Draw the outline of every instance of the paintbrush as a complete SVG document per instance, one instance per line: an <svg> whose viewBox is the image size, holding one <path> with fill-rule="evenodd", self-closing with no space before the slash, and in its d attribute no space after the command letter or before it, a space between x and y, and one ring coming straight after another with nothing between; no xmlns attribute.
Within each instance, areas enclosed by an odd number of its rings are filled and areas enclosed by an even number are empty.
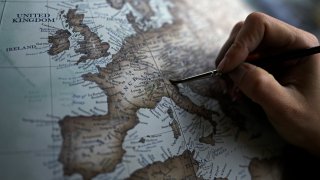
<svg viewBox="0 0 320 180"><path fill-rule="evenodd" d="M315 47L305 49L301 49L293 50L273 55L264 57L253 56L249 56L249 57L245 62L258 66L262 68L275 64L288 61L297 60L295 59L301 58L315 54L320 53L320 45ZM196 80L209 77L219 77L223 75L224 74L220 72L216 69L214 69L214 70L199 74L185 78L177 80L170 80L171 83L174 84L182 83Z"/></svg>

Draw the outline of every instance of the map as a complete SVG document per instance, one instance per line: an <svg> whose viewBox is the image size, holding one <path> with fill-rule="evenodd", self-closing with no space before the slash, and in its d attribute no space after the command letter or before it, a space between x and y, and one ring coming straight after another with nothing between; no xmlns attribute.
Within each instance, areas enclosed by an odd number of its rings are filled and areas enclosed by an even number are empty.
<svg viewBox="0 0 320 180"><path fill-rule="evenodd" d="M0 104L1 110L0 139L0 179L51 180L66 179L70 180L109 179L210 179L221 180L276 179L281 176L281 164L277 161L284 144L267 122L255 115L250 109L229 99L221 79L205 79L193 82L174 85L168 80L181 78L211 70L215 67L215 58L233 26L237 22L244 19L252 10L241 1L225 0L122 0L14 1L8 0L0 2L0 81L1 85Z"/></svg>

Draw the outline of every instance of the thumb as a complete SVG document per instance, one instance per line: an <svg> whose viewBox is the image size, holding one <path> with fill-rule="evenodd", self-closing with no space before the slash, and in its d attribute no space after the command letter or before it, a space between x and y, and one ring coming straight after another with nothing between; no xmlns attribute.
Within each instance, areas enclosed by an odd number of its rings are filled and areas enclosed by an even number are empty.
<svg viewBox="0 0 320 180"><path fill-rule="evenodd" d="M269 112L275 109L282 109L283 105L287 104L291 100L290 95L286 89L286 88L279 84L279 82L269 73L263 69L253 65L247 63L243 63L228 74L229 76L242 92L251 99L258 104L261 105L264 110Z"/></svg>

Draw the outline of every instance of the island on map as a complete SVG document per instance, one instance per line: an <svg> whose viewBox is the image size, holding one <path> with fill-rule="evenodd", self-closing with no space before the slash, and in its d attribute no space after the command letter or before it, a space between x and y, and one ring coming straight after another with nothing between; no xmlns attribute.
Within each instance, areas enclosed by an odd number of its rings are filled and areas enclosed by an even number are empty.
<svg viewBox="0 0 320 180"><path fill-rule="evenodd" d="M67 30L63 30L61 29L57 31L56 32L54 35L48 37L48 42L52 44L51 48L49 49L48 54L54 56L52 55L56 55L66 50L69 50L70 46L70 43L69 38L71 35L71 33Z"/></svg>
<svg viewBox="0 0 320 180"><path fill-rule="evenodd" d="M199 140L199 142L211 145L213 145L211 146L215 145L215 141L213 137L214 137L214 134L212 133L207 136L203 137L202 136Z"/></svg>
<svg viewBox="0 0 320 180"><path fill-rule="evenodd" d="M106 57L109 55L108 50L110 46L107 42L102 42L102 41L96 33L91 31L89 27L83 23L84 18L84 14L76 14L76 9L70 9L65 16L67 24L68 24L70 28L73 28L73 32L77 32L81 34L84 38L84 40L77 43L80 45L80 49L76 49L76 52L81 54L84 56L81 56L77 63L84 62L88 60L96 60L102 57Z"/></svg>
<svg viewBox="0 0 320 180"><path fill-rule="evenodd" d="M198 162L193 159L194 154L187 150L183 154L179 156L169 157L166 161L162 162L156 162L134 172L128 179L129 180L137 180L158 179L195 179L193 180L202 179L196 176L196 173L199 167L199 166Z"/></svg>
<svg viewBox="0 0 320 180"><path fill-rule="evenodd" d="M176 119L174 118L173 111L171 108L168 108L167 112L169 116L173 121L170 123L169 124L173 132L174 138L177 139L181 136L181 133L179 125Z"/></svg>
<svg viewBox="0 0 320 180"><path fill-rule="evenodd" d="M177 139L181 136L181 133L178 122L176 121L178 120L174 120L170 123L169 124L173 132L174 138Z"/></svg>

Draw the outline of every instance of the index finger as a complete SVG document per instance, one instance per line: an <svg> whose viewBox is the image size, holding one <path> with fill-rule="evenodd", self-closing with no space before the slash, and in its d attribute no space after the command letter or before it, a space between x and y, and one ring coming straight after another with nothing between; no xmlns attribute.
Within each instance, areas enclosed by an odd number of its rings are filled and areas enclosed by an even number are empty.
<svg viewBox="0 0 320 180"><path fill-rule="evenodd" d="M223 59L220 63L217 68L220 71L225 73L233 70L234 69L247 59L248 55L254 51L260 46L269 47L276 49L286 50L302 48L308 48L318 44L317 38L313 35L272 17L262 13L255 12L249 15L246 19L242 27L234 41L230 47L226 52Z"/></svg>

